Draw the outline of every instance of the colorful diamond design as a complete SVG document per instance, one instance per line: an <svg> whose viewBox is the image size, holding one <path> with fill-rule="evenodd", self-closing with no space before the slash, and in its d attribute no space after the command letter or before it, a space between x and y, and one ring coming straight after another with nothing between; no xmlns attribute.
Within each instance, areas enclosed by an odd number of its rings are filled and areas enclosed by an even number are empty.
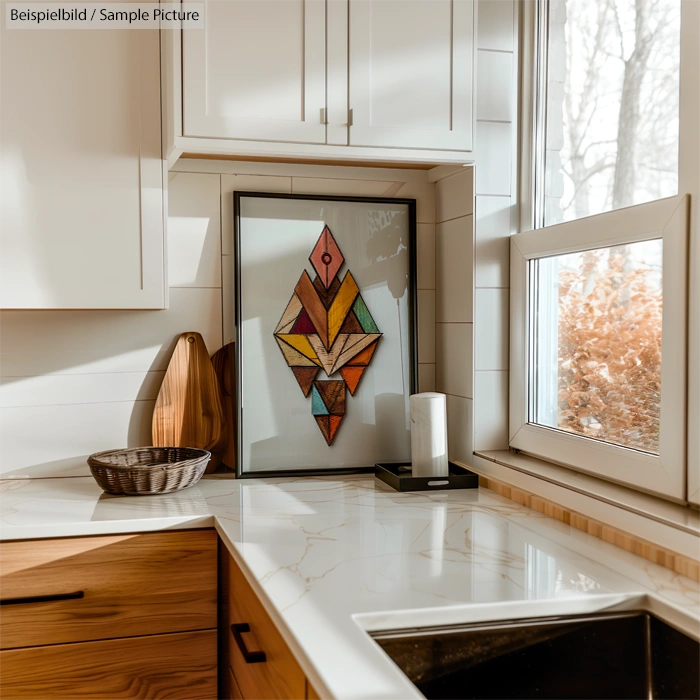
<svg viewBox="0 0 700 700"><path fill-rule="evenodd" d="M309 258L319 278L327 290L335 278L344 261L344 258L328 226L325 226Z"/></svg>
<svg viewBox="0 0 700 700"><path fill-rule="evenodd" d="M311 399L311 412L327 444L332 445L346 412L346 389L354 396L382 336L365 303L353 275L348 270L341 280L338 273L346 260L329 228L325 226L309 257L316 274L313 281L306 270L302 272L293 294L274 332L275 339L304 396ZM316 378L321 370L328 376L327 381Z"/></svg>

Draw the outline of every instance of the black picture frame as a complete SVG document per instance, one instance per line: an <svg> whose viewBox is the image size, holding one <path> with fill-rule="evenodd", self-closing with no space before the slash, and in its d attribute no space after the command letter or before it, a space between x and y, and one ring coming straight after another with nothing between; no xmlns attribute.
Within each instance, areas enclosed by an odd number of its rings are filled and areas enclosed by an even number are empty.
<svg viewBox="0 0 700 700"><path fill-rule="evenodd" d="M234 206L233 213L234 230L235 298L235 373L236 389L235 420L236 442L236 478L266 478L334 475L338 476L365 473L374 473L375 465L347 468L308 468L255 471L242 471L243 434L242 417L242 319L241 302L242 298L240 200L246 198L305 200L336 202L391 204L406 206L408 210L408 240L409 270L407 307L410 326L408 330L409 352L410 395L418 390L418 342L417 309L417 263L416 240L417 236L416 199L383 197L344 196L263 192L236 191L233 194Z"/></svg>

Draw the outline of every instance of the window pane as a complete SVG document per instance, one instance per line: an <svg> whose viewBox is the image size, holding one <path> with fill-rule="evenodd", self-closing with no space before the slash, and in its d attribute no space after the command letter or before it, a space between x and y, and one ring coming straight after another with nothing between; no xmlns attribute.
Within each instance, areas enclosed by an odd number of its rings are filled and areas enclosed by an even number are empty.
<svg viewBox="0 0 700 700"><path fill-rule="evenodd" d="M662 240L653 240L631 244L539 259L531 262L531 335L530 422L656 454L659 450L662 312Z"/></svg>
<svg viewBox="0 0 700 700"><path fill-rule="evenodd" d="M680 0L550 0L544 208L544 225L550 225L678 194L678 171L680 31Z"/></svg>

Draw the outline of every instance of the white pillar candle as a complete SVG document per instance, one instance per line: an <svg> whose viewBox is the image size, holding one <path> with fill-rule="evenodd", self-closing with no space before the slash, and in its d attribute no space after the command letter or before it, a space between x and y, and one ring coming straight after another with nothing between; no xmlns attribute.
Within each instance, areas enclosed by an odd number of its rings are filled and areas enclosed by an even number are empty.
<svg viewBox="0 0 700 700"><path fill-rule="evenodd" d="M449 473L447 447L446 394L429 392L410 395L411 439L412 473L413 477L447 477Z"/></svg>

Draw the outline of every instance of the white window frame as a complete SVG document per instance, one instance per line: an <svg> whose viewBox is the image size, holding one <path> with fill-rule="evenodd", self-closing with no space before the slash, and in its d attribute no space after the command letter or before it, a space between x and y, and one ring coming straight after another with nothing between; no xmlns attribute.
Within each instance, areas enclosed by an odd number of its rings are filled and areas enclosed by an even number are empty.
<svg viewBox="0 0 700 700"><path fill-rule="evenodd" d="M700 469L693 461L700 449L700 417L693 392L700 390L700 376L691 368L690 412L688 416L687 348L698 353L698 319L692 319L688 330L688 234L691 229L691 285L697 291L699 286L697 201L700 197L700 104L698 34L700 27L700 1L682 0L681 38L679 195L523 233L511 237L511 290L509 447L548 461L680 501L692 498L693 469ZM533 259L659 238L663 238L663 344L660 452L658 456L528 422L529 337L529 261ZM542 123L543 85L540 62L547 65L535 48L543 46L541 13L548 0L540 0L524 10L531 15L523 23L529 30L530 61L534 74L523 76L522 85L531 92L521 104L523 127L529 134L523 140L521 194L521 226L532 229L537 213L535 184L541 159L536 158L534 148L542 148ZM691 300L690 311L700 308Z"/></svg>
<svg viewBox="0 0 700 700"><path fill-rule="evenodd" d="M511 236L511 359L510 446L557 463L679 499L684 497L685 475L679 464L685 464L686 320L686 261L689 197L681 195ZM663 239L663 296L660 445L659 456L528 422L528 379L530 358L529 349L530 261L534 259L659 238Z"/></svg>

